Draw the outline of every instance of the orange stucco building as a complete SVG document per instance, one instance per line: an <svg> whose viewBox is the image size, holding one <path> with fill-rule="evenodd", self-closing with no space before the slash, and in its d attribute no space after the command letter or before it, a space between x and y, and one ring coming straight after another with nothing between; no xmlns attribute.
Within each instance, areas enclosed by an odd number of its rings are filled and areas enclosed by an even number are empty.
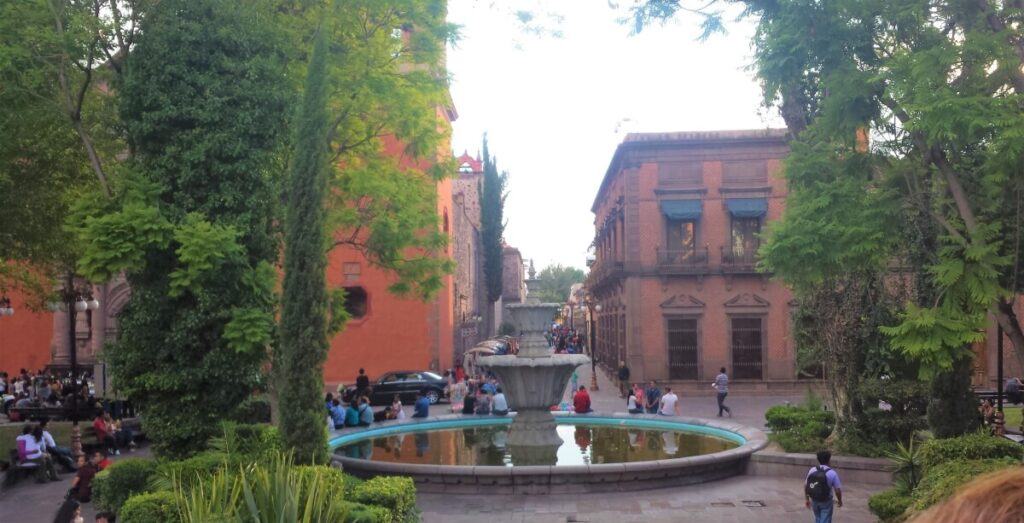
<svg viewBox="0 0 1024 523"><path fill-rule="evenodd" d="M25 297L21 292L13 291L5 295L11 300L11 306L15 311L14 316L0 316L0 370L13 374L21 369L38 370L51 363L52 358L50 348L54 327L53 315L48 312L32 312L26 306Z"/></svg>
<svg viewBox="0 0 1024 523"><path fill-rule="evenodd" d="M333 338L324 369L324 382L329 388L341 383L352 383L362 367L371 378L392 370L444 370L453 366L453 336L455 309L453 302L453 275L444 276L442 288L432 300L426 302L394 295L386 289L395 281L387 272L372 266L361 252L350 247L338 247L329 254L327 279L329 285L345 288L349 295L349 309L353 316L343 331ZM450 238L445 254L451 258L453 251L452 222L452 179L445 179L436 183L439 225ZM438 109L438 117L446 128L458 117L451 107ZM386 151L401 157L401 144L390 138L385 141ZM450 147L446 142L438 151L437 160L450 155Z"/></svg>

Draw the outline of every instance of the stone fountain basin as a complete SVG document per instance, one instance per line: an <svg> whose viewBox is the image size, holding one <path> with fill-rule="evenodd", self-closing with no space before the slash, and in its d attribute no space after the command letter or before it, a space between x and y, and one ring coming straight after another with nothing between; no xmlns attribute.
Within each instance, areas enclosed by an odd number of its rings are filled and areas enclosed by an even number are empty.
<svg viewBox="0 0 1024 523"><path fill-rule="evenodd" d="M607 415L554 413L558 422L576 421L590 425L619 425L632 427L697 432L729 439L739 444L736 448L716 453L662 460L568 466L453 466L373 461L331 454L333 464L358 477L371 477L377 475L397 475L411 477L420 491L459 494L511 493L524 494L574 493L642 490L707 482L743 474L751 455L767 446L767 437L761 430L730 422L698 418L618 413ZM380 423L370 427L332 431L329 445L332 449L365 439L394 434L477 426L509 424L511 416L501 417L452 414L425 418Z"/></svg>

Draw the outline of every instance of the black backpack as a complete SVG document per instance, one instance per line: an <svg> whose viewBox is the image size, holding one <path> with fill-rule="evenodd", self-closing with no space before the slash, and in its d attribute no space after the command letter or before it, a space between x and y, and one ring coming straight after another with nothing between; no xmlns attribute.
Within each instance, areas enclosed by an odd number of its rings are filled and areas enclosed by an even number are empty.
<svg viewBox="0 0 1024 523"><path fill-rule="evenodd" d="M828 483L827 475L828 467L817 466L813 472L806 478L805 490L805 494L813 500L820 502L828 501L831 497L831 488Z"/></svg>

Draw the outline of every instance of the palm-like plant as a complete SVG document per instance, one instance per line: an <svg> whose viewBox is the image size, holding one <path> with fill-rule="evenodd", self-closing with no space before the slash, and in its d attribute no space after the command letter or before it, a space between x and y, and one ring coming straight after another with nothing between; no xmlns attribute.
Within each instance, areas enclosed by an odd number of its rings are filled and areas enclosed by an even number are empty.
<svg viewBox="0 0 1024 523"><path fill-rule="evenodd" d="M343 502L343 492L334 491L327 471L318 467L295 467L290 456L279 454L265 464L259 463L235 468L227 467L217 472L206 481L196 484L183 480L176 481L175 490L180 517L184 523L231 522L283 522L314 523L324 521L344 521L349 507Z"/></svg>
<svg viewBox="0 0 1024 523"><path fill-rule="evenodd" d="M911 437L906 446L902 442L898 442L895 450L887 452L886 456L893 461L896 466L894 473L898 481L908 492L915 489L922 476L922 469L920 451L920 447L915 444L915 438Z"/></svg>

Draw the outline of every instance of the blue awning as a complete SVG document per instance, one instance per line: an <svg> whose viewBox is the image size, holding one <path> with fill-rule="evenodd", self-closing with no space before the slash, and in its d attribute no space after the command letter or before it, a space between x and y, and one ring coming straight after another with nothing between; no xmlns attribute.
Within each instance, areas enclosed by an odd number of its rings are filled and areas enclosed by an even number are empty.
<svg viewBox="0 0 1024 523"><path fill-rule="evenodd" d="M688 199L686 200L662 200L660 203L662 211L667 218L674 220L697 220L700 218L702 209L700 199Z"/></svg>
<svg viewBox="0 0 1024 523"><path fill-rule="evenodd" d="M726 204L729 211L734 217L743 218L754 218L764 216L767 212L767 200L764 198L735 198L726 200Z"/></svg>

